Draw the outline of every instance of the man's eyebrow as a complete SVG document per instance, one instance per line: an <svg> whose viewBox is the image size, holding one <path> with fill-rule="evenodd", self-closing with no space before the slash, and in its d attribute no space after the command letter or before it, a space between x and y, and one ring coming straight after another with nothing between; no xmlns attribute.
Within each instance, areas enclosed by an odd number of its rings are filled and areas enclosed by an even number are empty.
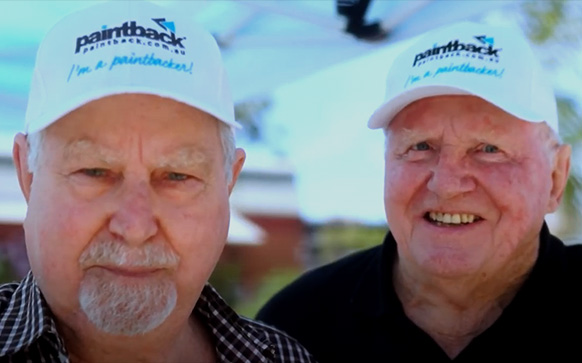
<svg viewBox="0 0 582 363"><path fill-rule="evenodd" d="M417 141L420 139L426 139L430 138L428 132L424 132L420 130L407 128L402 128L397 130L393 130L389 133L393 136L393 140L403 143L408 143L413 141Z"/></svg>
<svg viewBox="0 0 582 363"><path fill-rule="evenodd" d="M115 151L104 147L97 144L88 138L81 138L73 141L65 145L63 153L65 160L72 161L89 158L93 160L96 160L106 164L115 164L118 160L118 158Z"/></svg>
<svg viewBox="0 0 582 363"><path fill-rule="evenodd" d="M89 159L107 165L114 165L121 162L116 150L110 149L97 144L88 138L84 138L73 141L66 145L63 152L65 160L72 161ZM200 147L192 146L185 146L179 148L174 151L159 157L153 160L154 167L159 168L190 168L203 166L205 169L209 167L213 158L210 156L209 152Z"/></svg>
<svg viewBox="0 0 582 363"><path fill-rule="evenodd" d="M512 139L516 136L502 130L498 130L491 128L483 131L473 137L474 141L480 142L484 142L493 143L504 141L508 139Z"/></svg>
<svg viewBox="0 0 582 363"><path fill-rule="evenodd" d="M178 149L168 155L159 158L156 162L156 166L160 168L187 168L197 166L209 167L211 163L212 159L207 151L198 147L192 146L187 146Z"/></svg>

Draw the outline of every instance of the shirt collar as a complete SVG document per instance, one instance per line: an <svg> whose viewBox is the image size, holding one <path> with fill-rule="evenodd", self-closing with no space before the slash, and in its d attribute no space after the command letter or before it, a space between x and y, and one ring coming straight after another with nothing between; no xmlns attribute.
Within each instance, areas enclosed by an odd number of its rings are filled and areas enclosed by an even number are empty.
<svg viewBox="0 0 582 363"><path fill-rule="evenodd" d="M392 267L396 252L396 243L392 234L388 232L382 245L378 247L370 262L360 277L357 283L350 300L355 313L372 318L378 318L384 315L394 303L399 303L397 298L395 302L391 294L392 288Z"/></svg>
<svg viewBox="0 0 582 363"><path fill-rule="evenodd" d="M251 325L247 323L247 319L239 316L222 298L214 288L210 284L206 284L195 307L195 311L209 328L211 333L215 339L216 351L220 354L224 351L229 349L226 345L233 345L233 339L244 341L238 349L243 350L248 350L248 356L261 355L261 357L254 357L259 361L269 361L274 359L275 351L273 342L269 340L265 331L254 329Z"/></svg>
<svg viewBox="0 0 582 363"><path fill-rule="evenodd" d="M0 351L0 356L8 355L25 349L31 345L42 336L46 336L55 339L60 351L55 353L61 354L65 352L64 344L57 331L55 322L48 306L42 295L34 277L30 271L15 290L11 297L0 318L0 323L1 331L0 335L2 351Z"/></svg>

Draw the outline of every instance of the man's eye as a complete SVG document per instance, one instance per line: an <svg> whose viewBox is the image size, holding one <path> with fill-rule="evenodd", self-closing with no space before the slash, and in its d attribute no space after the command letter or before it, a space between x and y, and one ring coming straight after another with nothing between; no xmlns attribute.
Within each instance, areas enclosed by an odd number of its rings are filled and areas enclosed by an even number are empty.
<svg viewBox="0 0 582 363"><path fill-rule="evenodd" d="M107 171L105 169L95 168L89 168L87 169L82 169L80 172L85 175L90 177L97 178L104 177L107 175Z"/></svg>
<svg viewBox="0 0 582 363"><path fill-rule="evenodd" d="M430 146L427 142L423 141L412 146L412 150L419 151L425 151L430 150Z"/></svg>
<svg viewBox="0 0 582 363"><path fill-rule="evenodd" d="M167 174L168 179L172 180L173 181L183 181L188 179L188 175L179 173L171 172Z"/></svg>
<svg viewBox="0 0 582 363"><path fill-rule="evenodd" d="M485 144L487 145L482 146L482 151L486 153L496 153L500 150L499 149L497 146L489 144Z"/></svg>

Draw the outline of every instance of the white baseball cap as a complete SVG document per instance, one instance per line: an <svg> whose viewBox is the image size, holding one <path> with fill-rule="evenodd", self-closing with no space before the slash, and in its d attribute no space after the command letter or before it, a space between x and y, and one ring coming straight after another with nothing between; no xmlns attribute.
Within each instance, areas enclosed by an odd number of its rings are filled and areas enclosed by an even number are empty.
<svg viewBox="0 0 582 363"><path fill-rule="evenodd" d="M369 120L368 125L372 129L386 127L398 112L411 103L423 98L441 95L472 95L477 96L519 118L531 122L546 122L558 135L558 122L556 102L552 87L541 66L525 38L517 28L492 26L470 22L461 22L431 31L421 37L410 47L396 58L388 73L386 84L386 102L376 110Z"/></svg>
<svg viewBox="0 0 582 363"><path fill-rule="evenodd" d="M241 127L234 119L234 108L219 48L211 34L190 20L185 19L169 9L143 1L112 1L85 8L64 17L46 35L39 47L32 79L25 119L25 132L32 133L43 129L71 111L89 102L106 96L125 93L146 93L171 98L201 110L236 128Z"/></svg>

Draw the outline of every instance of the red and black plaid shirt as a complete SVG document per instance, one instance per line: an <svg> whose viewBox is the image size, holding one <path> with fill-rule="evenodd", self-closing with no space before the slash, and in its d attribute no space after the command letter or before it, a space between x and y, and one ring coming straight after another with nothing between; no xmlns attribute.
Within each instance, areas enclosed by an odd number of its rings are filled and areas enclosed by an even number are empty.
<svg viewBox="0 0 582 363"><path fill-rule="evenodd" d="M69 362L68 354L63 340L58 332L50 310L39 289L31 272L19 283L11 283L0 286L0 362ZM246 362L250 363L261 362L294 363L315 362L314 358L295 340L282 332L266 325L240 316L234 312L210 285L205 285L194 311L208 327L215 340L215 347L219 362Z"/></svg>

